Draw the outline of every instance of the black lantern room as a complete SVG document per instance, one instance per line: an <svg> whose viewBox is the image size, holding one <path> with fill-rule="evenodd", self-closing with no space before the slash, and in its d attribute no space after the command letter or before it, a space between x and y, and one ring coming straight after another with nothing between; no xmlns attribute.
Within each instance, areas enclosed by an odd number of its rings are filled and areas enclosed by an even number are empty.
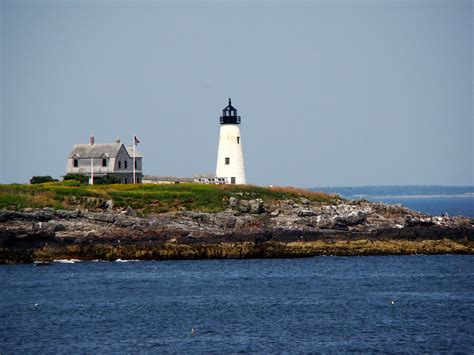
<svg viewBox="0 0 474 355"><path fill-rule="evenodd" d="M231 99L229 97L229 104L223 110L222 116L220 118L220 124L240 124L241 122L241 117L237 115L237 109L233 107L231 103Z"/></svg>

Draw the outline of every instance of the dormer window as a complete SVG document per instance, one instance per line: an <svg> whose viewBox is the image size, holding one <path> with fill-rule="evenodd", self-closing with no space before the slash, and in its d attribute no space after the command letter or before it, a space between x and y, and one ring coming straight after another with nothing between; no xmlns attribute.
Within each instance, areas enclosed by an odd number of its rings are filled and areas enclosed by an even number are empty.
<svg viewBox="0 0 474 355"><path fill-rule="evenodd" d="M78 159L74 159L73 162L73 167L77 168L78 166Z"/></svg>
<svg viewBox="0 0 474 355"><path fill-rule="evenodd" d="M127 163L129 162L125 161L124 162L124 169L127 169L128 165Z"/></svg>
<svg viewBox="0 0 474 355"><path fill-rule="evenodd" d="M102 161L102 167L107 167L108 163L107 165L107 159L103 158Z"/></svg>
<svg viewBox="0 0 474 355"><path fill-rule="evenodd" d="M121 169L121 161L118 161L118 169Z"/></svg>

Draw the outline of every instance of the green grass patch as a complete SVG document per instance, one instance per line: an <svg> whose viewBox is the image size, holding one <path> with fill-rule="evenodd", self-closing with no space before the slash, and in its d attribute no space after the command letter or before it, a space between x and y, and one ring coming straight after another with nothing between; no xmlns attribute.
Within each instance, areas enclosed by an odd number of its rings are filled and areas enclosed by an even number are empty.
<svg viewBox="0 0 474 355"><path fill-rule="evenodd" d="M120 207L130 206L142 215L150 213L159 213L178 210L191 210L207 212L218 212L227 209L229 197L248 200L259 198L268 203L288 199L296 201L305 198L313 202L330 203L337 202L338 196L287 187L274 187L270 188L250 185L213 185L193 184L145 185L141 184L85 185L73 180L59 182L52 182L30 185L16 184L0 185L0 208L15 209L30 207L79 208L97 209L105 200L113 200L115 206Z"/></svg>

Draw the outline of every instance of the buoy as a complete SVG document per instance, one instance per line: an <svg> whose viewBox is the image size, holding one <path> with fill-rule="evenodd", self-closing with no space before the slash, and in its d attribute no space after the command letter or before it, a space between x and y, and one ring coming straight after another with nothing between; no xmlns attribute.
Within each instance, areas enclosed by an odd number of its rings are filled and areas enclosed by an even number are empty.
<svg viewBox="0 0 474 355"><path fill-rule="evenodd" d="M393 305L396 303L394 302L396 301L392 300L389 302Z"/></svg>
<svg viewBox="0 0 474 355"><path fill-rule="evenodd" d="M38 307L39 305L40 304L36 303L35 302L34 307Z"/></svg>
<svg viewBox="0 0 474 355"><path fill-rule="evenodd" d="M195 331L193 327L191 332L193 336L195 335Z"/></svg>

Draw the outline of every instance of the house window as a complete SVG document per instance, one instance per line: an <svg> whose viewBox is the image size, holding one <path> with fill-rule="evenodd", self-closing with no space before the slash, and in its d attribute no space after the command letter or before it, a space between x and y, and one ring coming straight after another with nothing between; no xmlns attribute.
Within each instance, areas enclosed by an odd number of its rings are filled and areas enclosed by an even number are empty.
<svg viewBox="0 0 474 355"><path fill-rule="evenodd" d="M121 161L118 161L118 169L121 169Z"/></svg>
<svg viewBox="0 0 474 355"><path fill-rule="evenodd" d="M128 182L128 180L125 176L124 181L124 183L127 184Z"/></svg>
<svg viewBox="0 0 474 355"><path fill-rule="evenodd" d="M105 159L102 159L102 167L107 167L107 159L103 158Z"/></svg>
<svg viewBox="0 0 474 355"><path fill-rule="evenodd" d="M74 167L78 167L78 159L74 159L73 161L73 165Z"/></svg>
<svg viewBox="0 0 474 355"><path fill-rule="evenodd" d="M135 165L135 169L137 169L138 163L137 165L137 160L135 160L134 165Z"/></svg>
<svg viewBox="0 0 474 355"><path fill-rule="evenodd" d="M125 161L124 162L124 169L127 169L128 164L127 163L129 162Z"/></svg>
<svg viewBox="0 0 474 355"><path fill-rule="evenodd" d="M231 158L227 157L225 159L225 165L229 165L230 163L230 159Z"/></svg>
<svg viewBox="0 0 474 355"><path fill-rule="evenodd" d="M135 179L138 180L135 182L140 183L140 179L139 178Z"/></svg>
<svg viewBox="0 0 474 355"><path fill-rule="evenodd" d="M237 144L240 144L240 137L237 137Z"/></svg>

